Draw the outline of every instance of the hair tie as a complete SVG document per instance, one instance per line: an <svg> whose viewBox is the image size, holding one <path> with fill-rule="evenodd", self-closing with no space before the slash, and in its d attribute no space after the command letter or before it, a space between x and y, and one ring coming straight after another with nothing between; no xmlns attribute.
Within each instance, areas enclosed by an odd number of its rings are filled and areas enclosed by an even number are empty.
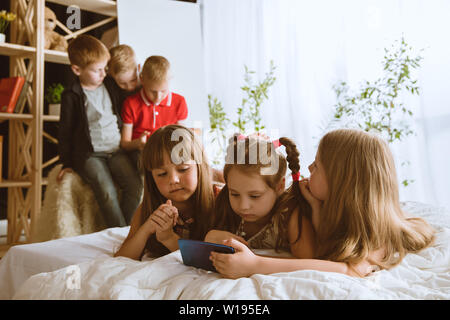
<svg viewBox="0 0 450 320"><path fill-rule="evenodd" d="M248 137L242 134L240 134L237 138L238 142L240 140L244 140Z"/></svg>
<svg viewBox="0 0 450 320"><path fill-rule="evenodd" d="M292 177L293 181L299 181L300 179L300 172L295 172L297 173L292 173Z"/></svg>
<svg viewBox="0 0 450 320"><path fill-rule="evenodd" d="M276 149L281 146L281 144L279 140L279 139L272 141L273 144L275 149Z"/></svg>

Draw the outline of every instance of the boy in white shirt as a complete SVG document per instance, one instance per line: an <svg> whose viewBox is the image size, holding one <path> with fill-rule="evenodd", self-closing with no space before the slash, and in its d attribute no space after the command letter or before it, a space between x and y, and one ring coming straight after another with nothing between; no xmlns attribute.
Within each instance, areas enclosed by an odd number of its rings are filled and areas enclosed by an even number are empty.
<svg viewBox="0 0 450 320"><path fill-rule="evenodd" d="M61 113L59 128L59 153L63 167L58 177L59 182L66 172L76 171L92 188L106 223L110 227L125 226L129 224L133 215L141 200L143 188L142 181L139 175L127 154L120 147L122 121L120 115L120 97L115 86L114 80L106 76L105 69L110 56L106 47L97 39L88 35L80 35L69 43L68 52L71 68L77 78L62 94ZM122 190L120 203L115 184Z"/></svg>

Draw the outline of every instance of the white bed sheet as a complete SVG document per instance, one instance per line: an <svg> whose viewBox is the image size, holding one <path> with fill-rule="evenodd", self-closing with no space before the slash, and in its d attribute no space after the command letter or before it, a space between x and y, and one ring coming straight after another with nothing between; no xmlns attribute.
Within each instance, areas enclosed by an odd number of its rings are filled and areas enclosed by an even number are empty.
<svg viewBox="0 0 450 320"><path fill-rule="evenodd" d="M443 208L436 208L417 203L404 203L404 209L413 215L423 217L437 229L437 238L435 244L417 254L408 254L400 265L390 270L383 270L363 279L355 278L341 274L306 270L268 275L255 275L235 280L224 279L218 274L183 265L179 250L161 258L140 262L125 258L112 258L107 256L51 272L35 275L28 279L13 297L17 299L450 299L450 212ZM77 270L75 283L73 276L73 267Z"/></svg>
<svg viewBox="0 0 450 320"><path fill-rule="evenodd" d="M0 261L0 299L11 299L17 290L30 276L44 272L50 272L68 266L104 257L111 257L113 253L119 248L129 231L129 227L111 228L95 233L31 244L19 245L11 247L6 254Z"/></svg>

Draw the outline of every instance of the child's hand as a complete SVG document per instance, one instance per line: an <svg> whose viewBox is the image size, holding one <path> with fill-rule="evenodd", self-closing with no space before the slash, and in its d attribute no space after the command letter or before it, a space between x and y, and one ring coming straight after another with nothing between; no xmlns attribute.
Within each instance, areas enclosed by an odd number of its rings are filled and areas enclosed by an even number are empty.
<svg viewBox="0 0 450 320"><path fill-rule="evenodd" d="M241 242L247 246L249 246L248 245L247 241L243 238L241 237L226 231L218 230L212 230L207 233L207 234L205 238L205 241L214 243L221 244L226 240L232 238L233 238Z"/></svg>
<svg viewBox="0 0 450 320"><path fill-rule="evenodd" d="M143 150L147 141L148 137L150 134L150 132L146 131L145 131L140 135L139 140L139 147L137 147L141 150Z"/></svg>
<svg viewBox="0 0 450 320"><path fill-rule="evenodd" d="M315 230L317 230L319 223L319 215L323 204L322 201L314 197L311 192L309 188L309 180L309 178L302 179L299 183L300 190L302 194L311 206L312 208L312 222Z"/></svg>
<svg viewBox="0 0 450 320"><path fill-rule="evenodd" d="M157 231L164 231L175 226L178 216L178 209L174 206L172 204L171 200L167 200L165 204L160 205L157 210L154 211L150 218L157 226Z"/></svg>
<svg viewBox="0 0 450 320"><path fill-rule="evenodd" d="M250 276L255 273L255 268L257 264L257 256L244 244L235 239L232 238L227 240L223 241L223 244L235 248L236 252L233 254L227 254L215 252L211 252L210 259L217 271L227 278L235 279L237 278Z"/></svg>
<svg viewBox="0 0 450 320"><path fill-rule="evenodd" d="M150 217L150 220L155 223L156 229L156 234L157 240L161 242L165 240L173 235L173 228L176 224L178 216L178 212L177 208L172 205L171 200L167 200L167 203L163 204L156 210L153 213Z"/></svg>
<svg viewBox="0 0 450 320"><path fill-rule="evenodd" d="M176 234L171 227L170 229L168 229L160 231L156 231L156 239L160 242L162 243L176 235Z"/></svg>
<svg viewBox="0 0 450 320"><path fill-rule="evenodd" d="M299 186L302 194L311 206L317 208L321 208L322 206L322 201L313 196L313 195L310 190L309 185L309 180L310 179L306 178L299 181Z"/></svg>
<svg viewBox="0 0 450 320"><path fill-rule="evenodd" d="M347 270L346 274L355 277L364 277L372 273L373 271L373 266L369 263L367 259L365 259L358 263L359 264L354 264L346 263Z"/></svg>

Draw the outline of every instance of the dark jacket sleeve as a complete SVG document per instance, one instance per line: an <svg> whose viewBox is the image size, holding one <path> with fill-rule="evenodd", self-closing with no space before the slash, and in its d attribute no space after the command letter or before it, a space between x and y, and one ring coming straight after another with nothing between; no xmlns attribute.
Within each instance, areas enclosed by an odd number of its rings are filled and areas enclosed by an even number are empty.
<svg viewBox="0 0 450 320"><path fill-rule="evenodd" d="M124 94L122 91L115 82L110 76L107 76L104 80L104 84L109 94L112 104L113 111L114 113L117 117L119 129L123 128L122 127L121 111L123 102L124 100Z"/></svg>
<svg viewBox="0 0 450 320"><path fill-rule="evenodd" d="M76 112L75 108L78 98L73 92L69 91L64 91L61 98L61 109L58 133L58 149L60 160L63 164L63 168L74 168L73 157L72 152L74 144L74 127L76 123Z"/></svg>

